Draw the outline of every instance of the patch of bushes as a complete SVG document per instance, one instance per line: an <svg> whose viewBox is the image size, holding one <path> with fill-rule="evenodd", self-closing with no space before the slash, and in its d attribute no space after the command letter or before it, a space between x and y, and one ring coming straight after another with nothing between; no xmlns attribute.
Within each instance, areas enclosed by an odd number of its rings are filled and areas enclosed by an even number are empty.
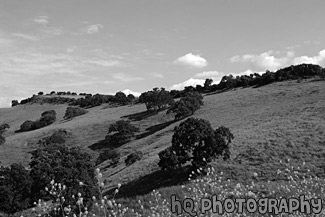
<svg viewBox="0 0 325 217"><path fill-rule="evenodd" d="M20 130L17 131L20 132L35 130L49 125L55 122L56 118L56 113L54 110L50 110L42 113L40 118L38 120L34 121L28 120L23 123L20 127Z"/></svg>
<svg viewBox="0 0 325 217"><path fill-rule="evenodd" d="M54 131L51 135L40 140L38 143L39 144L42 146L44 146L52 144L63 144L65 143L69 133L65 130L64 129L61 129Z"/></svg>
<svg viewBox="0 0 325 217"><path fill-rule="evenodd" d="M130 121L120 120L115 123L111 125L110 125L109 129L108 134L105 138L106 142L112 147L116 147L124 144L130 141L134 137L136 132L139 132L139 128L136 127L131 124Z"/></svg>
<svg viewBox="0 0 325 217"><path fill-rule="evenodd" d="M168 109L167 114L170 113L174 113L175 115L175 120L178 120L194 114L194 112L200 108L203 103L203 97L200 93L196 92L190 92L188 93L178 101L171 106L172 107Z"/></svg>
<svg viewBox="0 0 325 217"><path fill-rule="evenodd" d="M96 161L96 165L97 165L107 160L109 160L109 166L115 166L119 161L121 156L119 152L117 150L113 149L109 150L106 150L100 154Z"/></svg>
<svg viewBox="0 0 325 217"><path fill-rule="evenodd" d="M78 107L68 107L66 110L64 117L64 119L71 119L77 116L80 116L85 114L89 112L85 109Z"/></svg>
<svg viewBox="0 0 325 217"><path fill-rule="evenodd" d="M222 126L214 130L211 126L209 122L203 119L188 118L187 120L183 122L178 126L175 127L172 139L172 146L159 153L160 162L157 164L164 170L179 168L190 160L193 167L197 168L198 167L204 166L218 156L222 156L224 160L229 159L230 155L229 146L234 137L228 128Z"/></svg>
<svg viewBox="0 0 325 217"><path fill-rule="evenodd" d="M126 159L125 158L125 162L126 166L128 166L136 162L137 161L141 160L141 159L143 155L144 154L140 151L136 151L128 155Z"/></svg>

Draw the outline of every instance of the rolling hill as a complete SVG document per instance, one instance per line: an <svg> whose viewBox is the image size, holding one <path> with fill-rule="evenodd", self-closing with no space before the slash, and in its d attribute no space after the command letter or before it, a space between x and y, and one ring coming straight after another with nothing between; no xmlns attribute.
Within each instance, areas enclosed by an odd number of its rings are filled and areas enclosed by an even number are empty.
<svg viewBox="0 0 325 217"><path fill-rule="evenodd" d="M222 125L229 128L235 137L231 147L231 160L223 166L231 176L239 179L244 178L249 178L253 172L258 172L261 180L271 179L273 173L280 160L289 158L297 162L306 162L319 176L324 176L325 144L325 87L324 82L313 79L304 80L299 83L295 80L275 83L257 88L237 88L229 91L216 94L207 94L204 98L204 105L194 114L194 118L202 118L208 120L214 129ZM22 163L27 166L30 159L29 151L34 150L37 146L37 141L51 134L56 129L66 129L70 134L66 143L70 146L79 146L91 153L95 160L99 153L110 147L100 145L100 141L104 139L111 124L120 119L128 119L134 125L140 128L137 138L119 148L122 157L116 167L108 167L106 161L99 165L106 180L106 189L110 190L119 183L126 186L123 196L128 189L132 188L135 192L129 195L144 194L155 188L171 185L160 180L148 187L143 184L151 180L159 169L158 164L158 153L170 145L174 127L182 121L174 122L172 115L166 115L165 111L148 115L144 104L139 104L115 107L106 104L88 109L88 113L68 121L62 119L67 105L36 104L21 105L11 108L0 109L0 122L8 123L11 128L5 133L6 143L0 147L0 160L4 166L14 163ZM34 131L14 133L25 120L36 120L43 111L54 109L57 113L57 121L51 125ZM124 163L125 156L135 150L143 151L144 155L141 160L127 167ZM140 190L145 187L145 191Z"/></svg>

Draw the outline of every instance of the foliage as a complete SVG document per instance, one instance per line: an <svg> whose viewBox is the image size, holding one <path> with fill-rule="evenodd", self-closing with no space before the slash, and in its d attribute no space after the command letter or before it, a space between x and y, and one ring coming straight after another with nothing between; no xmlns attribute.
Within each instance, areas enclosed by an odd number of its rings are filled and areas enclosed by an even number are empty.
<svg viewBox="0 0 325 217"><path fill-rule="evenodd" d="M64 119L71 119L77 116L80 116L85 114L89 112L85 109L77 107L67 107L64 117Z"/></svg>
<svg viewBox="0 0 325 217"><path fill-rule="evenodd" d="M144 154L140 151L136 151L128 155L126 159L125 160L125 164L128 166L136 162L137 161L141 160L141 159L143 155Z"/></svg>
<svg viewBox="0 0 325 217"><path fill-rule="evenodd" d="M110 150L106 150L100 154L96 161L96 165L97 165L107 160L110 160L110 166L115 166L119 161L121 156L119 152L115 149L108 149Z"/></svg>
<svg viewBox="0 0 325 217"><path fill-rule="evenodd" d="M184 97L181 97L181 99L175 103L168 109L167 114L170 113L175 113L175 120L178 120L194 114L195 111L199 109L202 104L203 106L203 97L200 93L196 92L187 92Z"/></svg>
<svg viewBox="0 0 325 217"><path fill-rule="evenodd" d="M79 148L69 148L63 145L55 144L48 146L42 147L33 152L32 153L32 159L29 165L31 169L30 174L34 182L33 183L32 190L33 194L31 195L34 201L38 200L40 198L44 198L44 191L45 187L48 187L46 183L50 183L53 179L66 184L67 188L67 194L74 195L81 193L85 196L85 203L90 201L91 196L96 196L98 192L95 188L95 180L93 176L94 166L90 155ZM80 181L87 186L82 189L79 185ZM70 204L73 201L67 200L67 203L73 206L76 204Z"/></svg>
<svg viewBox="0 0 325 217"><path fill-rule="evenodd" d="M44 146L51 144L62 144L66 142L66 139L68 135L68 133L67 131L63 129L59 129L59 130L54 131L51 135L40 140L38 143Z"/></svg>
<svg viewBox="0 0 325 217"><path fill-rule="evenodd" d="M226 161L230 156L229 145L233 139L233 135L228 128L222 126L215 130L214 131L209 122L203 119L188 118L186 121L182 122L179 126L175 127L174 132L172 139L172 146L165 150L159 153L160 160L159 165L162 169L169 169L173 168L180 167L187 162L190 161L192 162L192 166L197 167L206 165L206 163L211 161L218 156L222 156Z"/></svg>
<svg viewBox="0 0 325 217"><path fill-rule="evenodd" d="M38 129L49 125L55 122L56 118L56 113L54 110L50 110L42 113L40 118L38 120L34 121L26 120L20 127L19 133L20 132L29 131Z"/></svg>
<svg viewBox="0 0 325 217"><path fill-rule="evenodd" d="M148 111L155 111L164 109L171 105L173 105L174 101L172 96L169 91L166 91L165 88L155 88L151 91L148 91L141 94L139 98L139 102L144 103L145 103L146 107Z"/></svg>
<svg viewBox="0 0 325 217"><path fill-rule="evenodd" d="M20 164L13 164L9 167L0 167L0 211L9 214L14 214L14 213L25 209L29 207L31 200L30 202L29 196L31 192L32 180L30 176L28 171Z"/></svg>
<svg viewBox="0 0 325 217"><path fill-rule="evenodd" d="M18 100L12 100L12 107L19 105L19 104Z"/></svg>
<svg viewBox="0 0 325 217"><path fill-rule="evenodd" d="M136 127L131 124L130 121L120 120L115 123L111 125L110 125L109 129L108 134L105 139L109 144L110 142L112 146L116 146L121 145L128 142L134 137L136 132L139 132L139 128Z"/></svg>

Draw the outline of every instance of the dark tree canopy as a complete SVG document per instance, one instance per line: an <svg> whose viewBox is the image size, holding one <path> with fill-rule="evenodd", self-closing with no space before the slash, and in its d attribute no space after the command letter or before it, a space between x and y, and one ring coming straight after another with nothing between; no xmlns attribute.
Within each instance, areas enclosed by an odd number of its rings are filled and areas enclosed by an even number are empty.
<svg viewBox="0 0 325 217"><path fill-rule="evenodd" d="M0 211L11 215L17 212L25 209L29 207L32 201L30 201L31 188L33 182L29 174L29 171L24 168L21 164L13 164L9 167L0 167Z"/></svg>
<svg viewBox="0 0 325 217"><path fill-rule="evenodd" d="M85 114L88 113L88 110L78 107L67 107L64 117L64 119L71 119L77 116L80 116Z"/></svg>
<svg viewBox="0 0 325 217"><path fill-rule="evenodd" d="M186 121L182 122L179 126L175 127L174 132L172 139L172 146L165 150L159 153L160 160L159 165L162 169L169 169L173 168L180 167L187 162L190 161L194 167L205 165L205 164L218 156L223 156L224 160L230 158L229 145L234 137L228 128L222 126L215 130L214 131L209 122L203 119L188 118Z"/></svg>
<svg viewBox="0 0 325 217"><path fill-rule="evenodd" d="M107 142L114 147L117 146L121 145L128 142L134 137L136 132L139 132L139 128L136 127L131 124L130 121L120 120L115 123L111 125L110 125L109 129L108 134L106 137Z"/></svg>
<svg viewBox="0 0 325 217"><path fill-rule="evenodd" d="M70 196L75 195L80 192L86 200L86 203L93 196L97 196L97 190L95 189L94 166L90 155L79 148L69 148L63 145L53 144L38 149L32 153L32 159L29 165L31 169L30 174L34 182L32 188L33 195L32 196L33 200L37 200L39 198L44 198L45 194L44 189L53 180L58 183L64 184L67 186L66 195L70 195L66 197L68 204L72 202ZM86 186L80 186L78 182L83 182Z"/></svg>
<svg viewBox="0 0 325 217"><path fill-rule="evenodd" d="M166 108L173 104L174 102L173 98L169 91L167 91L163 88L155 88L151 91L148 91L141 94L139 98L139 100L141 103L145 103L147 110L161 110Z"/></svg>

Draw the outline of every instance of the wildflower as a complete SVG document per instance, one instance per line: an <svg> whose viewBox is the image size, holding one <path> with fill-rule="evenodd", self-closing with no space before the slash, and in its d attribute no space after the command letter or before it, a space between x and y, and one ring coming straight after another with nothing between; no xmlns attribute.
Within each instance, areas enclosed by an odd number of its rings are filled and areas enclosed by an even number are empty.
<svg viewBox="0 0 325 217"><path fill-rule="evenodd" d="M121 184L119 182L117 186L119 189L121 186Z"/></svg>
<svg viewBox="0 0 325 217"><path fill-rule="evenodd" d="M79 191L78 196L79 197L81 197L81 193Z"/></svg>
<svg viewBox="0 0 325 217"><path fill-rule="evenodd" d="M79 185L82 186L85 184L83 182L79 182Z"/></svg>
<svg viewBox="0 0 325 217"><path fill-rule="evenodd" d="M254 177L257 177L258 175L259 174L255 172L253 173Z"/></svg>
<svg viewBox="0 0 325 217"><path fill-rule="evenodd" d="M100 169L98 168L96 168L96 173L99 173L100 171Z"/></svg>

